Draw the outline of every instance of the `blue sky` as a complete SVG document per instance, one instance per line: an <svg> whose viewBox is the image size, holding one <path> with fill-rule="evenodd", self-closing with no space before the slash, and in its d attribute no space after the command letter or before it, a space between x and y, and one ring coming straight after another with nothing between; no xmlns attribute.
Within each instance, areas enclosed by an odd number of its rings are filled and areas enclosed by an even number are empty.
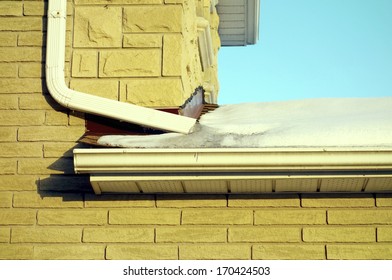
<svg viewBox="0 0 392 280"><path fill-rule="evenodd" d="M220 85L219 104L226 104L325 97L371 97L392 96L392 0L261 0L260 23L260 37L257 45L244 47L221 47L219 55L219 75Z"/></svg>

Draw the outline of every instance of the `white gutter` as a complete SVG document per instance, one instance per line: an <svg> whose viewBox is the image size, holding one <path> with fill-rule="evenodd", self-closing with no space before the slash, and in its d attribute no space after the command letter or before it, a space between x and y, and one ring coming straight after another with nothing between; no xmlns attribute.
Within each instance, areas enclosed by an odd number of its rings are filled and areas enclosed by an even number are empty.
<svg viewBox="0 0 392 280"><path fill-rule="evenodd" d="M69 89L65 82L64 68L65 54L66 20L66 8L67 0L49 0L48 15L47 40L46 65L46 80L48 89L53 98L62 105L70 109L107 117L123 121L163 130L177 132L186 134L191 133L197 119L190 118L130 104L100 97L84 93Z"/></svg>
<svg viewBox="0 0 392 280"><path fill-rule="evenodd" d="M360 150L344 149L327 150L323 149L278 149L246 148L234 149L230 148L212 149L129 149L116 148L112 149L74 149L74 164L76 173L102 174L107 173L153 173L157 172L170 173L192 173L225 172L229 173L254 172L284 172L288 174L299 173L304 174L318 172L323 173L327 171L336 172L346 171L355 172L359 171L374 172L387 172L392 173L392 149L378 150L364 149Z"/></svg>
<svg viewBox="0 0 392 280"><path fill-rule="evenodd" d="M90 174L90 182L96 194L107 193L254 193L277 192L379 192L392 191L392 149L378 150L365 149L355 150L337 149L333 150L315 149L156 149L119 149L74 149L74 164L76 173L85 174Z"/></svg>

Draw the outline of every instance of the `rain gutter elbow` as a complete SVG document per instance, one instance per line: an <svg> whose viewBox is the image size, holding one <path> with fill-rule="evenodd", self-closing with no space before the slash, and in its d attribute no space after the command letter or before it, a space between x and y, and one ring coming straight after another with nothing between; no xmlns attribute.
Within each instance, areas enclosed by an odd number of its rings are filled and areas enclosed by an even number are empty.
<svg viewBox="0 0 392 280"><path fill-rule="evenodd" d="M100 97L89 94L76 91L71 89L66 85L64 72L65 50L66 18L66 8L67 0L49 0L48 15L47 45L46 60L46 81L49 92L54 99L61 105L70 109L111 118L123 121L137 124L162 130L177 132L185 134L191 133L197 120L192 118L172 114L123 102Z"/></svg>

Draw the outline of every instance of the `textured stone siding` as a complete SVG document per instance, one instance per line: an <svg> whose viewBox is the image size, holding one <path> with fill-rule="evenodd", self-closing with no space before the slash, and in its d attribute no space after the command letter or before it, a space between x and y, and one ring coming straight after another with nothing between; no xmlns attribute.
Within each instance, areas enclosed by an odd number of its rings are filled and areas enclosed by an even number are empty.
<svg viewBox="0 0 392 280"><path fill-rule="evenodd" d="M216 58L220 43L217 33L218 22L216 13L211 14L208 1L81 1L75 0L75 5L70 7L74 10L73 31L72 65L70 87L77 90L108 98L150 107L179 106L183 104L199 86L208 85L218 89ZM213 39L215 47L215 63L208 69L202 71L198 46L198 33L196 23L196 17L203 17L209 20L214 34Z"/></svg>
<svg viewBox="0 0 392 280"><path fill-rule="evenodd" d="M44 68L47 1L10 1L0 1L0 259L330 259L392 259L392 196L387 194L313 195L300 194L280 195L150 195L94 195L87 176L74 175L72 149L81 145L76 143L85 131L83 114L71 112L60 106L48 95L44 79ZM70 87L102 96L149 106L175 105L182 102L200 84L209 83L217 87L216 63L203 72L200 65L194 22L197 16L203 16L210 21L214 41L218 42L216 30L218 17L210 13L208 1L154 0L73 0L68 5L66 73ZM140 14L149 9L156 18L172 11L177 15L148 21ZM110 22L100 24L110 17ZM219 43L213 49L217 52Z"/></svg>

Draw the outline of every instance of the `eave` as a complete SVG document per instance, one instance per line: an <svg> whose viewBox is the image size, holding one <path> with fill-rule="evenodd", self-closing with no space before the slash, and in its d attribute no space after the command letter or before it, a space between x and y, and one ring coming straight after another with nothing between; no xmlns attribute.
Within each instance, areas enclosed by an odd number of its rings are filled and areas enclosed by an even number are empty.
<svg viewBox="0 0 392 280"><path fill-rule="evenodd" d="M96 194L107 192L138 193L237 193L290 192L383 192L392 190L392 149L265 149L131 149L116 148L112 149L74 149L74 156L75 173L90 174L91 182Z"/></svg>
<svg viewBox="0 0 392 280"><path fill-rule="evenodd" d="M257 43L259 35L260 0L219 0L218 4L216 7L220 18L219 31L222 46L243 46Z"/></svg>

